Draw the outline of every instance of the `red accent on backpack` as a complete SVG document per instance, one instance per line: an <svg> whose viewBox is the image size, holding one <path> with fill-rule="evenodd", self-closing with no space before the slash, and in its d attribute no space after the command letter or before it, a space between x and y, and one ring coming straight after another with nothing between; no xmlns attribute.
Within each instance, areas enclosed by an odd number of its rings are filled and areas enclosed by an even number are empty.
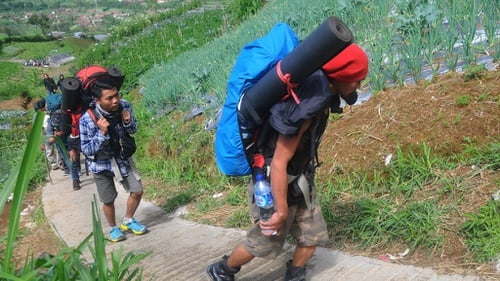
<svg viewBox="0 0 500 281"><path fill-rule="evenodd" d="M71 136L76 137L80 135L79 123L81 115L82 115L81 107L75 112L70 112L71 122Z"/></svg>
<svg viewBox="0 0 500 281"><path fill-rule="evenodd" d="M91 65L84 68L77 72L76 77L82 81L82 86L83 90L88 90L89 86L99 77L107 76L111 77L108 72L107 69L101 66L97 65Z"/></svg>

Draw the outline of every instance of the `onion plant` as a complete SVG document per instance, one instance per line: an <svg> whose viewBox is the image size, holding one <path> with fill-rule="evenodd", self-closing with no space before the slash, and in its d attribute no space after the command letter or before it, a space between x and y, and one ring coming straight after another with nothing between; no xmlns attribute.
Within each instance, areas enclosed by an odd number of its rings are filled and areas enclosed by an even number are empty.
<svg viewBox="0 0 500 281"><path fill-rule="evenodd" d="M434 22L429 28L423 35L423 44L427 47L423 51L423 55L427 63L430 67L432 71L432 77L436 76L440 68L442 63L438 54L440 53L439 50L442 46L442 39L439 33L443 30Z"/></svg>
<svg viewBox="0 0 500 281"><path fill-rule="evenodd" d="M403 53L403 59L410 74L413 78L415 82L420 80L421 73L422 67L421 55L422 45L422 39L420 30L411 30L403 36L405 36L402 49Z"/></svg>
<svg viewBox="0 0 500 281"><path fill-rule="evenodd" d="M456 11L461 11L455 15L456 21L456 27L459 31L459 32L463 46L463 51L464 61L468 64L474 63L474 55L472 51L472 42L474 38L477 27L478 18L477 17L478 13L479 13L477 0L473 0L469 1L453 1L453 5L457 5Z"/></svg>
<svg viewBox="0 0 500 281"><path fill-rule="evenodd" d="M498 61L500 54L500 43L498 31L498 16L500 13L500 8L497 0L483 0L482 3L482 24L488 39L489 46L494 48L492 54L495 60Z"/></svg>

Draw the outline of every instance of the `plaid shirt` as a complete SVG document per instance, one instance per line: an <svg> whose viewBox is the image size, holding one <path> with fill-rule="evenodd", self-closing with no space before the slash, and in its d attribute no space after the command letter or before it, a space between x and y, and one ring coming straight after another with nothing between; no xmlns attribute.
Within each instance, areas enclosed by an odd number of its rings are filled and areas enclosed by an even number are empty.
<svg viewBox="0 0 500 281"><path fill-rule="evenodd" d="M80 117L80 131L81 147L83 154L93 159L98 153L104 151L111 152L112 149L109 141L110 137L108 133L103 135L95 122L94 122L87 111ZM106 170L112 172L112 158L104 160L95 160L89 159L88 162L89 167L92 173L96 174ZM130 111L131 117L131 121L127 124L122 123L124 129L130 134L134 134L137 130L137 126L136 119L131 106L126 100L121 99L120 102L124 110ZM129 175L130 165L128 160L124 160L119 157L115 157L117 163L119 167L121 175L125 177Z"/></svg>

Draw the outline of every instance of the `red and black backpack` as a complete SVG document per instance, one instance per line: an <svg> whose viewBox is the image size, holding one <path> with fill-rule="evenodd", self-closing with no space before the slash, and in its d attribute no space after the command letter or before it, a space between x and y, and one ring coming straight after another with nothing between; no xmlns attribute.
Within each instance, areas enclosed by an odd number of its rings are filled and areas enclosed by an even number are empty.
<svg viewBox="0 0 500 281"><path fill-rule="evenodd" d="M114 79L118 90L122 85L124 80L124 76L119 68L115 67L104 68L103 66L97 65L90 65L78 71L74 77L65 78L61 83L61 88L62 96L61 107L65 115L63 122L66 124L60 127L64 129L65 134L70 134L74 137L79 136L79 121L81 116L88 108L93 99L89 90L93 82L102 77L108 77Z"/></svg>

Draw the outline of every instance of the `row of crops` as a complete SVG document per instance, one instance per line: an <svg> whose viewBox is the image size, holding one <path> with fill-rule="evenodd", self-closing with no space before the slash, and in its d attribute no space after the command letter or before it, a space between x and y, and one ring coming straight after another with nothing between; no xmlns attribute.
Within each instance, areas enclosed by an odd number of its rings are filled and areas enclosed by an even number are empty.
<svg viewBox="0 0 500 281"><path fill-rule="evenodd" d="M144 101L149 107L158 109L167 105L176 105L186 109L193 104L203 103L207 95L214 95L219 101L219 106L224 99L227 79L240 49L247 43L263 35L279 22L286 22L303 39L329 16L338 16L351 28L355 36L355 41L367 51L371 60L370 73L366 80L365 91L378 91L392 84L401 85L410 81L415 81L461 67L479 62L486 63L496 62L500 53L498 12L499 6L497 0L476 0L466 1L398 0L394 1L382 0L275 0L269 2L260 12L246 21L237 29L200 48L182 54L162 64L157 64L141 77L140 83L144 88ZM160 46L168 51L168 45Z"/></svg>

